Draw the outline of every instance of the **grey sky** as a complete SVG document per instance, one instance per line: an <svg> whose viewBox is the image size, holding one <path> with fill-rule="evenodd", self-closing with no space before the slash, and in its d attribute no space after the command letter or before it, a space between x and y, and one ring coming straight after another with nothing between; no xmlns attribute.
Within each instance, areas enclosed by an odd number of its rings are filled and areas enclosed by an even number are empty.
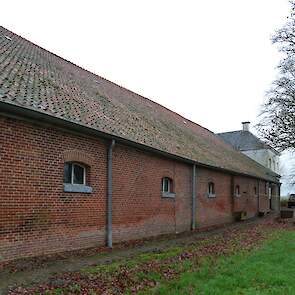
<svg viewBox="0 0 295 295"><path fill-rule="evenodd" d="M240 121L249 120L254 123L264 98L265 93L276 74L275 68L279 62L280 56L275 46L271 44L270 38L274 31L284 23L289 12L288 0L217 0L171 1L158 0L140 1L132 0L116 1L112 0L104 1L64 1L10 0L1 2L1 25L49 50L89 70L157 102L215 132L220 132L240 129Z"/></svg>

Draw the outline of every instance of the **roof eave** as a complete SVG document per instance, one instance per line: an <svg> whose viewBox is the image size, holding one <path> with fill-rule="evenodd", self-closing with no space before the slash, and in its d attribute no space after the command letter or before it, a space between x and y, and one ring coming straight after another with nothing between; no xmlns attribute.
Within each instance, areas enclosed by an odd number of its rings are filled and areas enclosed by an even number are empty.
<svg viewBox="0 0 295 295"><path fill-rule="evenodd" d="M239 175L279 183L280 175L273 176L279 179L276 181L258 176L231 170L220 167L213 166L198 162L188 158L183 157L167 152L142 144L114 135L100 131L96 129L90 127L84 124L68 120L58 117L50 115L50 114L14 104L9 102L0 101L0 114L5 116L17 118L40 123L41 122L46 125L54 126L77 132L81 134L85 134L104 138L105 139L110 140L114 139L118 142L123 144L141 149L146 151L151 152L176 160L190 164L196 164L197 166L215 170L229 173L233 175Z"/></svg>

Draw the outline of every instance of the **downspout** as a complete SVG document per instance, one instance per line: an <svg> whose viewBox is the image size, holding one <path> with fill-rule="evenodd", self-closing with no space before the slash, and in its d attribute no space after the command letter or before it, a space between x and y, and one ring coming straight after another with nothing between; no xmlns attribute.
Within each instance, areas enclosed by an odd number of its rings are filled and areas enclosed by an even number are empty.
<svg viewBox="0 0 295 295"><path fill-rule="evenodd" d="M107 170L107 246L112 249L112 192L113 188L112 173L112 163L113 149L115 145L115 140L113 139L108 149Z"/></svg>
<svg viewBox="0 0 295 295"><path fill-rule="evenodd" d="M260 211L260 179L258 179L258 183L257 187L258 185L257 191L258 189L257 196L258 202L257 206L257 210L258 210L257 214L259 217Z"/></svg>
<svg viewBox="0 0 295 295"><path fill-rule="evenodd" d="M196 164L193 164L192 175L192 219L191 226L192 230L195 230L196 226Z"/></svg>
<svg viewBox="0 0 295 295"><path fill-rule="evenodd" d="M231 175L230 185L231 197L231 208L233 219L235 216L235 203L234 188L234 177L235 176Z"/></svg>
<svg viewBox="0 0 295 295"><path fill-rule="evenodd" d="M270 186L271 188L270 183L271 182L267 182L267 193L268 205L268 209L269 211L268 212L272 211L271 210L271 196L270 191L271 193Z"/></svg>
<svg viewBox="0 0 295 295"><path fill-rule="evenodd" d="M279 183L278 186L278 200L279 204L278 209L280 213L281 210L281 183Z"/></svg>

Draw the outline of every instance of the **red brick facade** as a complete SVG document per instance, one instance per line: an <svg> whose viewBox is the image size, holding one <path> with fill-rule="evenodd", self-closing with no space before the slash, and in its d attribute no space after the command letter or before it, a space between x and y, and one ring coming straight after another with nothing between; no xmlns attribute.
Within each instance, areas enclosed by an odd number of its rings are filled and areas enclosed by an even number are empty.
<svg viewBox="0 0 295 295"><path fill-rule="evenodd" d="M43 127L19 120L0 117L0 261L15 259L21 257L89 247L105 244L106 236L107 170L107 151L109 143L103 139L84 136L49 127ZM156 155L116 143L113 154L113 238L115 242L152 236L167 233L176 233L190 230L192 215L192 165ZM246 211L248 218L257 215L259 211L269 211L269 200L265 193L265 182L251 178L236 176L203 168L197 167L196 184L197 193L196 204L196 220L197 228L231 222L235 219L233 212ZM63 171L65 161L81 162L87 166L87 184L93 188L92 193L73 193L63 192ZM161 183L163 177L172 178L175 198L162 198ZM208 197L208 182L215 183L215 197ZM237 197L233 196L236 184L240 186L241 195ZM273 189L273 196L278 192Z"/></svg>

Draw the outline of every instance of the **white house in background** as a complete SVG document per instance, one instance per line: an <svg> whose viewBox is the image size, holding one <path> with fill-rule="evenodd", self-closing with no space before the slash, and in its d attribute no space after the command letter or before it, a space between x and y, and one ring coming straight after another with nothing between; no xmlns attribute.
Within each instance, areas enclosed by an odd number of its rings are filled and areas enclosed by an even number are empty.
<svg viewBox="0 0 295 295"><path fill-rule="evenodd" d="M274 149L269 146L249 131L250 122L242 122L242 130L235 131L216 134L219 136L227 143L233 146L235 149L240 151L257 162L277 173L280 174L280 160L279 162L280 153Z"/></svg>

